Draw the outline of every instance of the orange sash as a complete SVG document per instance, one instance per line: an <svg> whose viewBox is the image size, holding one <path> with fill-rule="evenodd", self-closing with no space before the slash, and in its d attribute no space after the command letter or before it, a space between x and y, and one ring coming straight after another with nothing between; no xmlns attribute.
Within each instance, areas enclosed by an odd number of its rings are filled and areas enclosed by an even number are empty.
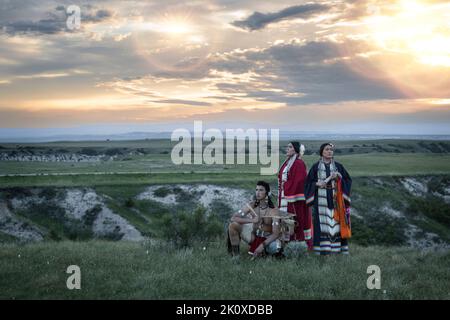
<svg viewBox="0 0 450 320"><path fill-rule="evenodd" d="M338 222L340 223L340 230L341 238L343 239L347 239L351 237L351 227L349 221L347 221L346 216L346 209L343 196L342 185L341 180L339 177L336 182L336 197L335 201L336 205L333 218Z"/></svg>

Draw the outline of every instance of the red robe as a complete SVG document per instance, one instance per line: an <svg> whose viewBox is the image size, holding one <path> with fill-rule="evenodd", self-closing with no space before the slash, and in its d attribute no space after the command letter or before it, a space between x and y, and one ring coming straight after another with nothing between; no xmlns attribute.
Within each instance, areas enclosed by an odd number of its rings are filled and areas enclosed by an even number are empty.
<svg viewBox="0 0 450 320"><path fill-rule="evenodd" d="M307 175L307 169L304 161L300 159L296 159L288 172L288 177L284 184L284 196L288 203L287 208L288 212L296 215L296 219L297 223L295 228L295 232L291 239L291 240L304 241L308 244L308 248L312 249L312 225L311 208L306 205L304 193L304 186ZM288 163L286 160L285 162L281 167L278 174L279 189L278 196L278 207L280 207L282 194L282 174L284 169Z"/></svg>

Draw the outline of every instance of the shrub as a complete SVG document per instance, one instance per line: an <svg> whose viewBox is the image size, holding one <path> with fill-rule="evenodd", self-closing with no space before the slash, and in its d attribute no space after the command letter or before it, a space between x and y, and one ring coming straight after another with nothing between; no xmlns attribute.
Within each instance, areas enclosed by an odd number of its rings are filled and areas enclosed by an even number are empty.
<svg viewBox="0 0 450 320"><path fill-rule="evenodd" d="M55 198L58 194L57 190L53 188L45 188L41 190L39 194L39 197L45 198L47 200L51 200Z"/></svg>
<svg viewBox="0 0 450 320"><path fill-rule="evenodd" d="M62 235L73 241L80 241L92 239L93 235L91 228L80 221L72 219L68 219L63 225L63 233ZM59 239L54 239L57 240L61 240Z"/></svg>
<svg viewBox="0 0 450 320"><path fill-rule="evenodd" d="M16 187L12 187L4 190L4 195L5 199L10 200L14 198L22 199L33 195L29 188Z"/></svg>
<svg viewBox="0 0 450 320"><path fill-rule="evenodd" d="M127 200L126 198L125 205L127 208L131 208L135 206L135 203L133 199L132 198L128 198Z"/></svg>
<svg viewBox="0 0 450 320"><path fill-rule="evenodd" d="M118 226L116 226L116 227L113 231L106 234L100 237L102 239L113 241L118 241L122 239L124 235L121 231L120 227Z"/></svg>
<svg viewBox="0 0 450 320"><path fill-rule="evenodd" d="M121 149L117 148L110 148L112 149L108 149L104 152L105 154L106 155L111 156L118 155L122 155L123 153Z"/></svg>
<svg viewBox="0 0 450 320"><path fill-rule="evenodd" d="M146 154L150 153L146 150L142 148L138 148L137 150L136 148L136 151L142 154Z"/></svg>
<svg viewBox="0 0 450 320"><path fill-rule="evenodd" d="M86 210L85 214L83 217L84 224L87 226L92 226L98 215L102 210L102 207L99 203L92 208L88 210Z"/></svg>
<svg viewBox="0 0 450 320"><path fill-rule="evenodd" d="M217 200L213 202L212 203L210 209L211 212L216 215L222 221L227 221L230 217L233 212L233 210L230 206L229 204L222 200Z"/></svg>
<svg viewBox="0 0 450 320"><path fill-rule="evenodd" d="M446 226L450 226L450 206L441 199L434 196L429 196L424 200L416 198L412 200L409 204L408 211L415 215L422 214L433 220L434 220Z"/></svg>
<svg viewBox="0 0 450 320"><path fill-rule="evenodd" d="M90 156L94 156L98 155L98 154L97 150L96 150L92 148L82 148L79 153L85 155Z"/></svg>
<svg viewBox="0 0 450 320"><path fill-rule="evenodd" d="M396 219L384 213L369 214L363 219L352 217L352 237L349 241L354 241L361 245L367 246L370 245L391 245L400 246L405 244L406 240L404 235L405 223L400 219Z"/></svg>
<svg viewBox="0 0 450 320"><path fill-rule="evenodd" d="M220 235L223 229L222 224L216 215L207 215L205 207L198 207L192 212L186 212L180 211L170 214L163 215L161 218L156 221L156 225L158 228L159 235L163 238L171 242L178 247L186 247L190 246L197 241L206 241L211 240Z"/></svg>
<svg viewBox="0 0 450 320"><path fill-rule="evenodd" d="M170 194L171 192L171 190L167 187L161 187L157 189L152 193L157 197L159 197L163 198Z"/></svg>

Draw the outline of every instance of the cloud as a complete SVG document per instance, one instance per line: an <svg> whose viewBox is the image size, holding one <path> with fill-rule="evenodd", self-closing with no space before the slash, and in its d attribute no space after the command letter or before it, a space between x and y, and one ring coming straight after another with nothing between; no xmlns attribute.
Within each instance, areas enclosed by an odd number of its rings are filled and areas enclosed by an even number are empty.
<svg viewBox="0 0 450 320"><path fill-rule="evenodd" d="M10 35L29 33L36 34L56 34L61 32L66 29L66 18L59 15L52 15L54 16L48 19L43 19L36 21L22 21L10 22L5 24L1 26L4 32Z"/></svg>
<svg viewBox="0 0 450 320"><path fill-rule="evenodd" d="M109 110L117 108L116 115L108 120L144 119L155 120L169 116L175 119L192 114L215 112L219 119L224 109L238 124L253 115L242 110L267 109L277 110L258 119L260 123L272 122L272 116L281 112L287 114L284 120L298 121L296 114L306 119L308 114L320 122L332 111L331 116L358 120L356 115L359 110L389 99L401 102L402 97L447 99L449 78L445 68L421 64L411 53L384 49L371 36L371 26L365 25L365 17L378 13L388 16L399 8L385 0L325 0L312 4L306 1L283 0L276 2L226 0L181 2L173 0L163 1L117 1L80 0L82 29L66 35L66 8L71 2L67 0L0 0L0 107L29 107L37 117L40 109L49 108L46 124L59 123L60 118L52 116L51 110L62 110L70 104L69 112L83 108L85 115L75 121L91 121L89 110L98 110L96 120L110 117ZM180 35L157 32L148 27L167 16L173 23L184 21L194 33ZM261 38L240 30L261 30L272 23L289 24L300 18L309 22L293 28L271 28ZM417 79L421 80L415 95L400 90ZM394 118L376 109L369 117L379 114L388 119ZM440 95L429 92L432 86L439 86ZM401 108L399 104L391 103L389 109ZM367 118L361 117L361 123L366 123ZM4 118L3 125L11 124ZM134 108L130 116L126 111ZM191 36L199 41L190 41ZM433 105L437 109L443 105Z"/></svg>
<svg viewBox="0 0 450 320"><path fill-rule="evenodd" d="M158 103L177 104L185 105L198 106L209 106L213 105L210 103L199 101L187 100L183 99L166 99L168 100L164 100L154 101Z"/></svg>
<svg viewBox="0 0 450 320"><path fill-rule="evenodd" d="M16 78L23 79L39 79L52 78L56 78L65 77L69 76L69 73L68 73L62 72L64 73L44 73L40 74L24 75L19 76Z"/></svg>
<svg viewBox="0 0 450 320"><path fill-rule="evenodd" d="M252 31L261 29L265 27L266 25L288 19L293 17L306 19L318 13L328 10L329 6L313 3L315 4L309 4L293 6L289 7L277 12L264 14L265 13L255 12L244 20L238 20L231 23L233 25L240 28Z"/></svg>
<svg viewBox="0 0 450 320"><path fill-rule="evenodd" d="M356 100L397 99L405 97L391 83L382 77L378 78L372 72L370 59L359 56L370 48L364 41L346 40L342 42L335 42L327 40L304 42L294 38L292 41L280 42L261 49L236 50L220 55L216 55L210 65L218 70L215 85L221 92L266 101L285 103L289 105L300 105L310 103L327 103ZM253 75L246 81L237 81L226 74L237 75L248 74ZM359 69L366 70L366 74L353 71L353 65L357 65ZM241 68L239 74L234 65L247 68Z"/></svg>
<svg viewBox="0 0 450 320"><path fill-rule="evenodd" d="M213 104L221 101L243 101L266 102L291 105L301 105L313 103L333 103L345 101L364 101L382 99L399 99L405 97L385 76L375 73L372 65L377 56L363 56L372 49L364 40L355 40L345 39L338 42L329 40L305 41L295 38L287 41L276 41L263 48L236 49L226 52L217 52L209 56L205 62L191 72L150 72L155 78L149 77L128 80L124 77L120 77L125 81L116 81L112 87L128 94L148 96L151 91L153 98L157 96L160 80L171 82L174 87L185 82L190 86L195 85L182 94L190 97L191 91L205 92L194 99L176 98L176 92L168 92L152 101L157 102L163 100L169 101L182 100ZM355 65L359 70L355 72Z"/></svg>
<svg viewBox="0 0 450 320"><path fill-rule="evenodd" d="M92 22L96 23L101 21L106 20L111 17L113 17L113 12L109 10L103 9L99 9L99 10L92 12L88 12L84 14L82 10L81 18L81 22Z"/></svg>
<svg viewBox="0 0 450 320"><path fill-rule="evenodd" d="M19 20L0 23L0 30L9 35L26 34L40 34L49 35L58 34L62 32L73 32L67 28L66 23L67 19L66 8L60 5L55 7L53 11L44 12L45 18L34 21L32 20ZM113 17L114 13L112 11L104 9L90 9L83 7L81 10L81 24L83 27L83 23L98 23Z"/></svg>

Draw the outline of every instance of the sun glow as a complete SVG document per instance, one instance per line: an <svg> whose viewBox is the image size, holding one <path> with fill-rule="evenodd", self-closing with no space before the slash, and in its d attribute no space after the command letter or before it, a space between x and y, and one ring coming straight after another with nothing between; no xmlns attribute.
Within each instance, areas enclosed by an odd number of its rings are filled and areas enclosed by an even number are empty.
<svg viewBox="0 0 450 320"><path fill-rule="evenodd" d="M139 29L145 31L152 31L162 33L169 35L180 35L191 34L197 31L193 23L190 21L189 16L185 16L173 14L164 14L158 19L154 22L143 22L138 25L136 29Z"/></svg>
<svg viewBox="0 0 450 320"><path fill-rule="evenodd" d="M415 58L417 62L427 65L436 66L450 67L450 18L449 14L450 10L450 3L433 5L418 1L401 1L392 8L397 12L392 15L376 15L369 17L365 21L369 29L375 44L379 47L387 51L410 54Z"/></svg>
<svg viewBox="0 0 450 320"><path fill-rule="evenodd" d="M192 26L184 21L175 19L170 19L172 20L163 21L162 23L158 24L158 28L160 32L171 34L184 34L191 33L193 30Z"/></svg>

